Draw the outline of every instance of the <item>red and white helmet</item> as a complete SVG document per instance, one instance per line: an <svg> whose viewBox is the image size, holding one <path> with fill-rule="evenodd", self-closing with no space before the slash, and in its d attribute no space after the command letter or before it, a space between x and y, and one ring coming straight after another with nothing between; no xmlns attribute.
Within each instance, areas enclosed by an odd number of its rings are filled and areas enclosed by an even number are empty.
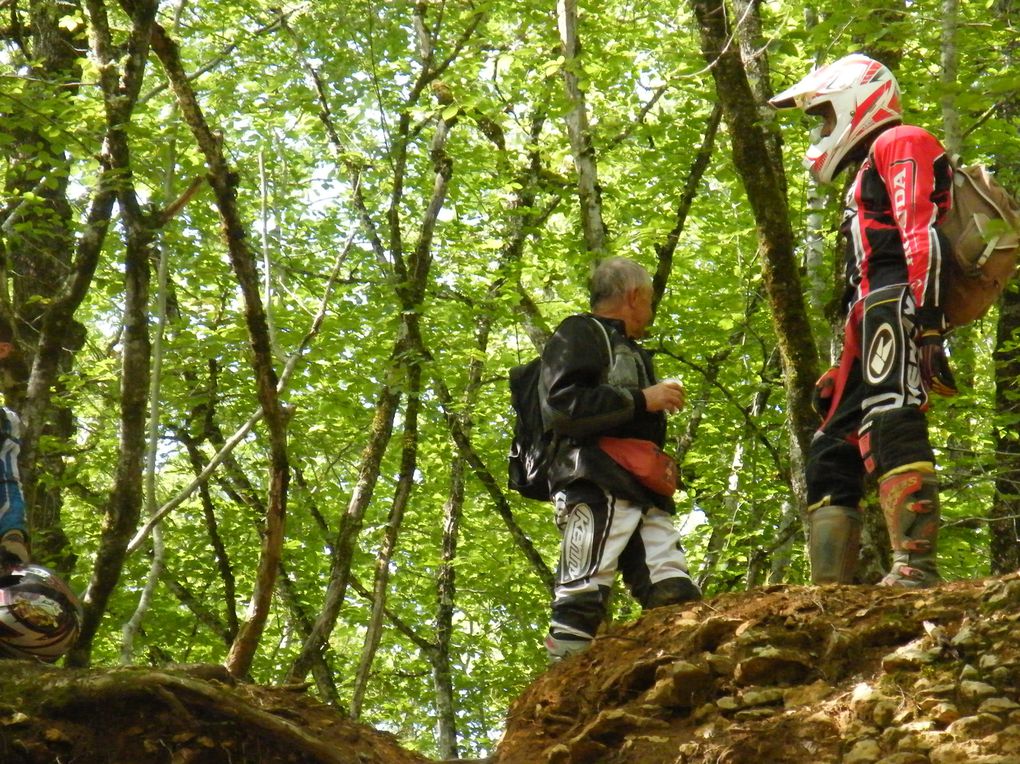
<svg viewBox="0 0 1020 764"><path fill-rule="evenodd" d="M61 579L52 571L38 564L18 564L0 571L0 656L54 662L74 644L79 632L82 614L80 601Z"/></svg>
<svg viewBox="0 0 1020 764"><path fill-rule="evenodd" d="M799 107L806 113L823 117L823 123L811 132L811 144L805 156L804 164L819 182L829 183L841 168L841 163L850 151L880 126L901 120L902 111L898 84L889 69L879 62L861 54L852 54L814 71L793 86L770 99L770 104L779 109Z"/></svg>

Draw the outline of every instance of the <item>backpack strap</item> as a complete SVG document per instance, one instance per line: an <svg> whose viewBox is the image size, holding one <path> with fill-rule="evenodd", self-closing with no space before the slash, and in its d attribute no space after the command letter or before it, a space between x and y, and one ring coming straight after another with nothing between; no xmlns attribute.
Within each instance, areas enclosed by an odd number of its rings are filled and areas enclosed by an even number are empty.
<svg viewBox="0 0 1020 764"><path fill-rule="evenodd" d="M609 361L609 369L611 370L614 363L614 355L612 341L606 328L596 317L592 316L591 317L594 323L598 326L602 333L606 342Z"/></svg>

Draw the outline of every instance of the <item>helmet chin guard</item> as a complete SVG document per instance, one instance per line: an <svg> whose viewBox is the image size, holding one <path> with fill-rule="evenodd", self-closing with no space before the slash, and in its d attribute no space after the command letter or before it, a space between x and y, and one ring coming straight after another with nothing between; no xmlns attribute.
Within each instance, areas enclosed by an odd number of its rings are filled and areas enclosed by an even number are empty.
<svg viewBox="0 0 1020 764"><path fill-rule="evenodd" d="M879 62L861 54L852 54L810 73L799 82L771 99L769 103L778 109L797 108L823 119L823 124L811 131L811 143L805 155L804 165L819 182L829 183L842 167L843 161L854 148L881 126L901 122L902 112L898 84L889 69Z"/></svg>

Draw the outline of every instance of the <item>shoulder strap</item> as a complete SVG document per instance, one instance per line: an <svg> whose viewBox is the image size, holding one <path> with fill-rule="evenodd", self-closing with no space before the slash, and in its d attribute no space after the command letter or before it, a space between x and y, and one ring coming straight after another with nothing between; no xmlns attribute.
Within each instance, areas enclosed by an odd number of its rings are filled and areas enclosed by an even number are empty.
<svg viewBox="0 0 1020 764"><path fill-rule="evenodd" d="M609 334L605 326L596 318L592 315L592 320L600 329L605 339L608 353L609 363L609 367L612 368L614 361L614 355L612 342L609 336Z"/></svg>

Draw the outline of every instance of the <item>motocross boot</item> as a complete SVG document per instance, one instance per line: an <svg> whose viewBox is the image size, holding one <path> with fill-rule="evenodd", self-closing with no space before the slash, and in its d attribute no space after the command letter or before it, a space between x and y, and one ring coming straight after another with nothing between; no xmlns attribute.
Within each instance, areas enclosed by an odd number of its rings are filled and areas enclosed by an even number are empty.
<svg viewBox="0 0 1020 764"><path fill-rule="evenodd" d="M937 482L933 465L929 463L916 463L886 473L879 481L879 496L887 526L892 549L892 566L890 572L881 580L881 585L919 588L931 586L941 581L937 568L937 539L940 517Z"/></svg>
<svg viewBox="0 0 1020 764"><path fill-rule="evenodd" d="M810 530L809 551L811 566L811 579L813 584L836 583L851 583L857 565L860 545L861 518L859 508L827 505L816 505L808 509Z"/></svg>

